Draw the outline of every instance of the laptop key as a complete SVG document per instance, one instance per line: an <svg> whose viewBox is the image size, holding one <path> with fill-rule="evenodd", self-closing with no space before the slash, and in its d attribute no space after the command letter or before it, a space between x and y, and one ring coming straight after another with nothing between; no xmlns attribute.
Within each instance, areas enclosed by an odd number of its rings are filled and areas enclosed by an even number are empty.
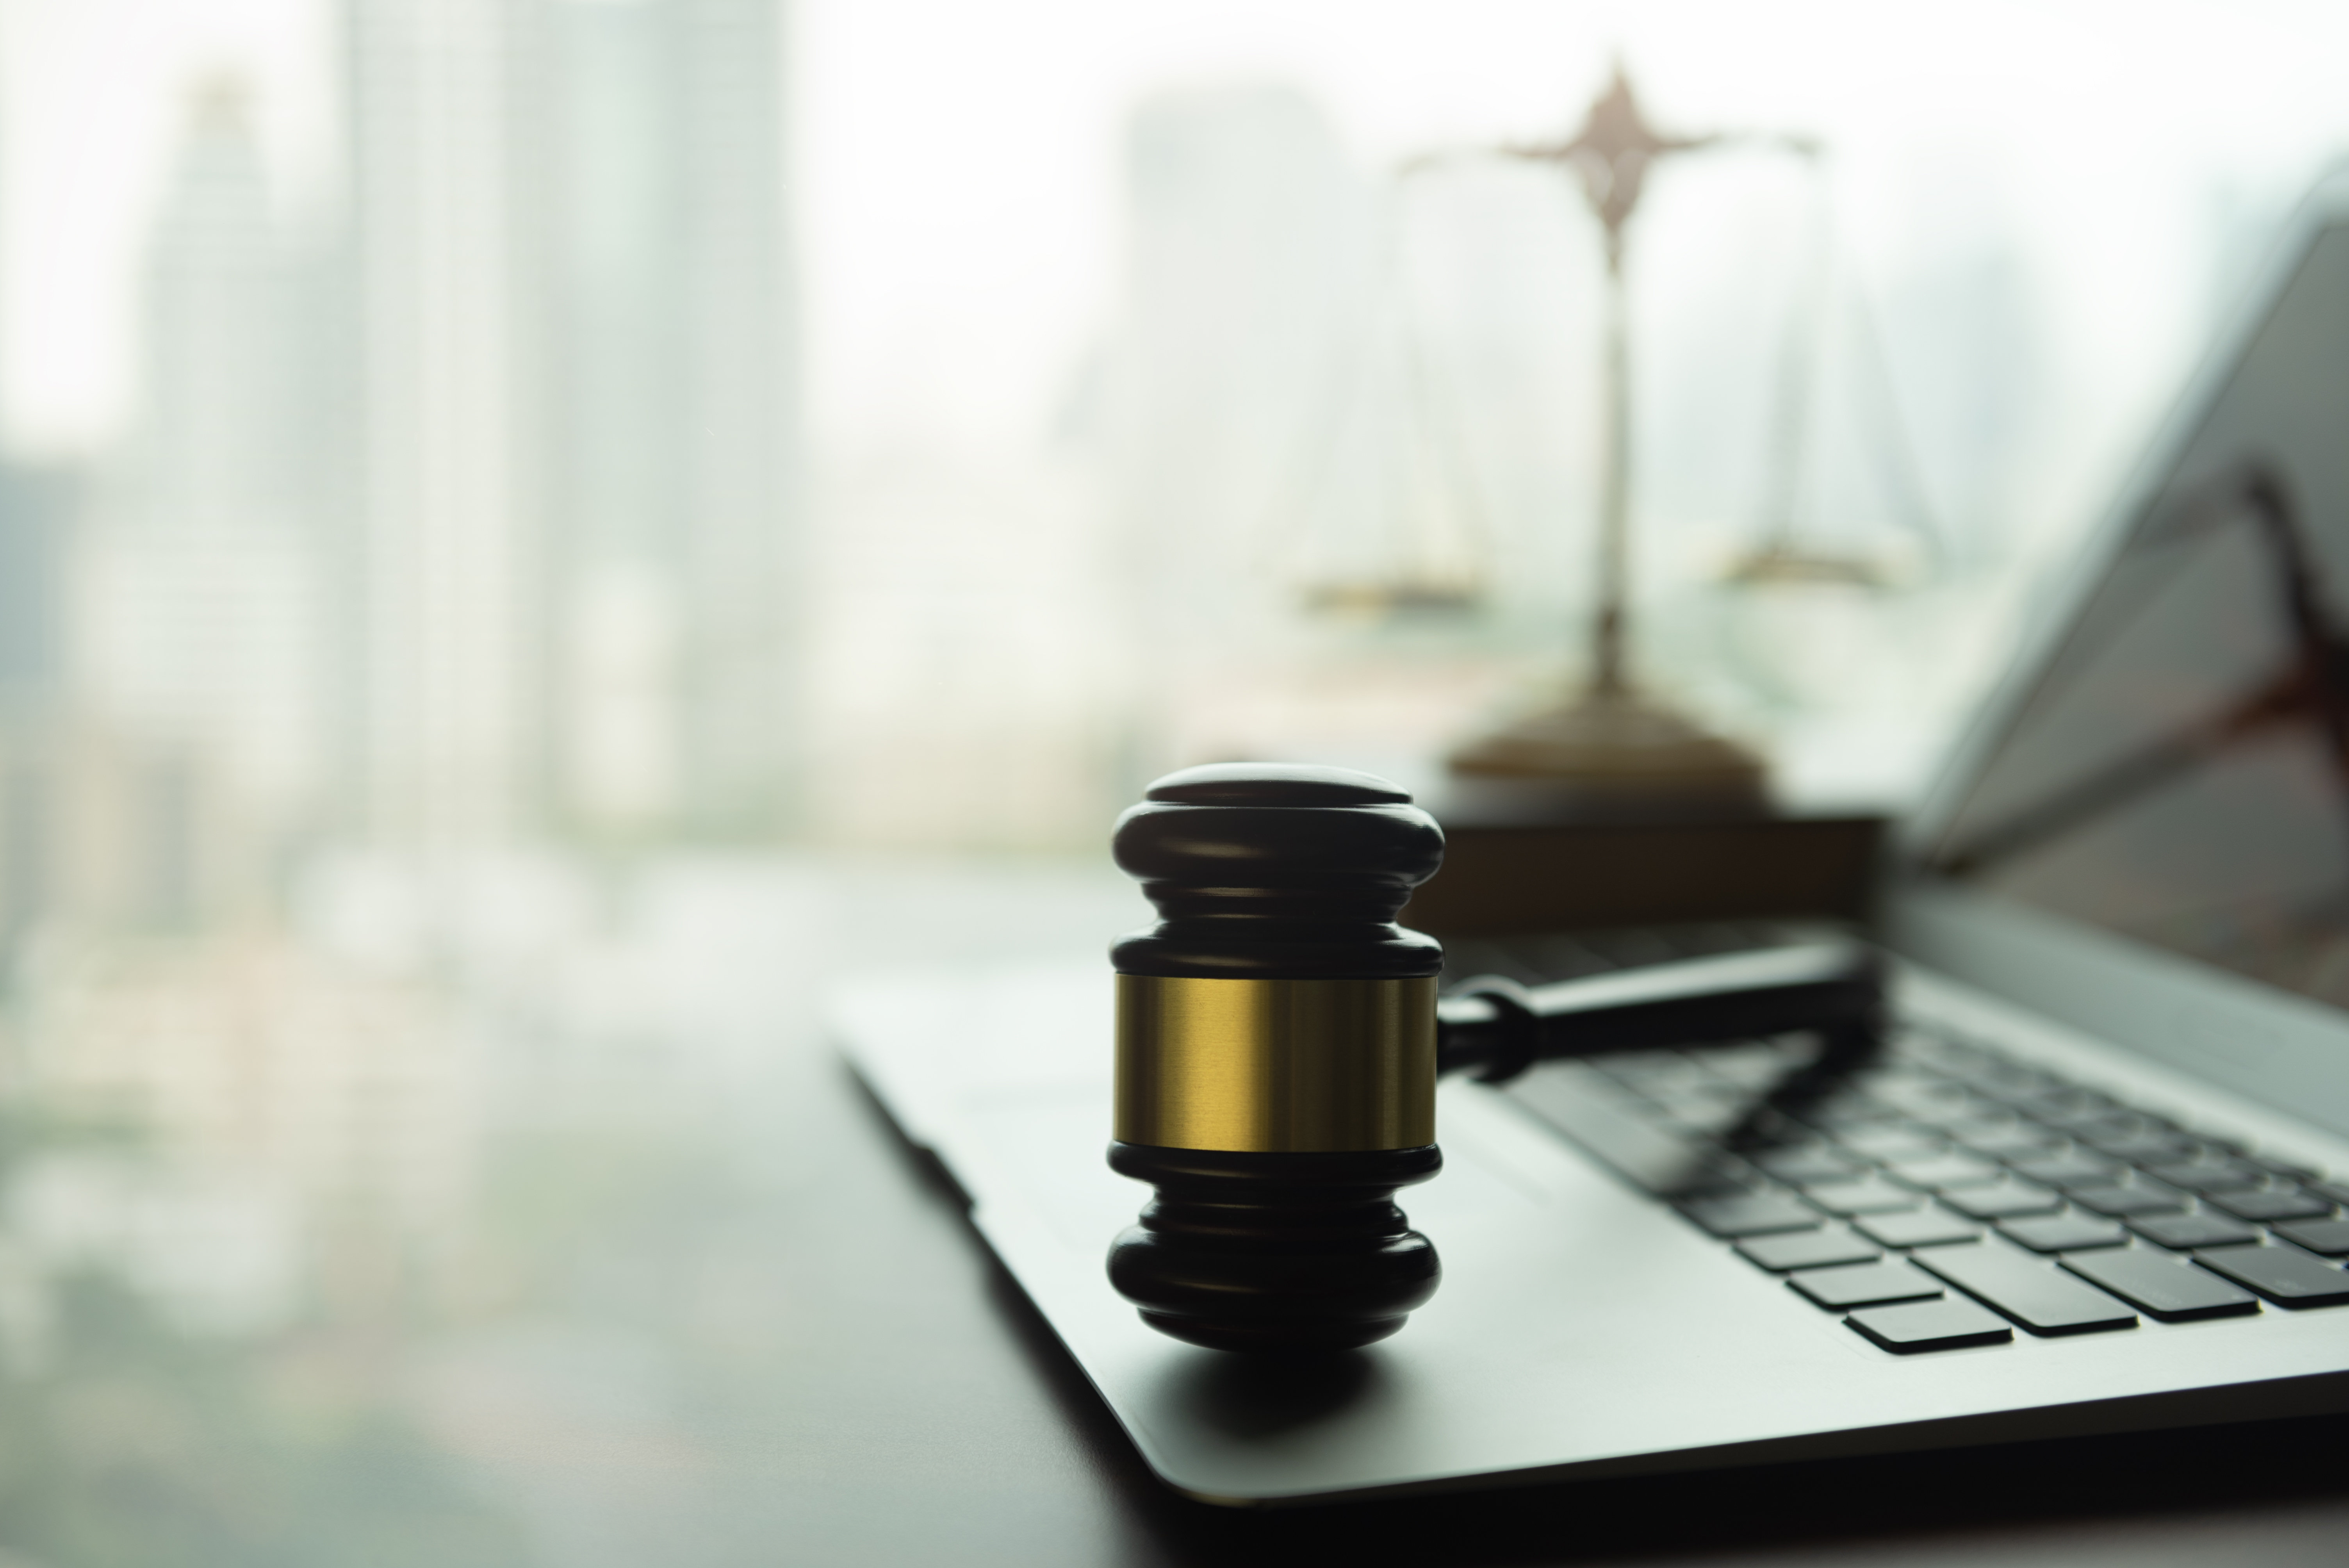
<svg viewBox="0 0 2349 1568"><path fill-rule="evenodd" d="M2137 1162L2175 1161L2191 1157L2201 1146L2197 1140L2168 1130L2141 1130L2090 1134L2083 1140L2097 1150L2121 1160Z"/></svg>
<svg viewBox="0 0 2349 1568"><path fill-rule="evenodd" d="M2133 1328L2138 1324L2136 1315L2114 1298L2039 1260L1988 1244L1933 1251L1917 1259L1920 1265L2042 1336Z"/></svg>
<svg viewBox="0 0 2349 1568"><path fill-rule="evenodd" d="M1789 1196L1777 1193L1750 1193L1689 1200L1679 1204L1683 1214L1713 1235L1726 1240L1779 1233L1814 1229L1821 1223L1819 1213Z"/></svg>
<svg viewBox="0 0 2349 1568"><path fill-rule="evenodd" d="M1855 1180L1806 1184L1801 1190L1805 1200L1818 1208L1840 1216L1895 1212L1917 1208L1923 1199L1921 1193L1875 1176Z"/></svg>
<svg viewBox="0 0 2349 1568"><path fill-rule="evenodd" d="M2001 1129L2011 1129L2021 1125L2019 1119L1992 1101L1968 1092L1964 1098L1930 1105L1907 1107L1906 1114L1913 1120L1953 1136L1961 1130L1983 1130L1985 1122L1994 1124Z"/></svg>
<svg viewBox="0 0 2349 1568"><path fill-rule="evenodd" d="M1730 1096L1692 1098L1662 1105L1660 1112L1667 1124L1684 1134L1705 1140L1739 1127L1750 1114L1751 1107Z"/></svg>
<svg viewBox="0 0 2349 1568"><path fill-rule="evenodd" d="M2095 1146L2106 1141L2160 1135L2168 1130L2152 1126L2142 1119L2108 1106L2068 1114L2046 1115L2036 1118L2043 1125L2060 1131L2075 1140Z"/></svg>
<svg viewBox="0 0 2349 1568"><path fill-rule="evenodd" d="M1943 1070L1951 1077L1971 1086L1985 1094L2010 1104L2019 1099L2026 1099L2046 1089L2060 1087L2051 1077L2036 1074L1987 1050L1979 1049L1951 1057L1942 1064Z"/></svg>
<svg viewBox="0 0 2349 1568"><path fill-rule="evenodd" d="M2196 1252L2195 1262L2226 1275L2279 1305L2295 1309L2349 1304L2349 1273L2309 1253L2289 1246L2243 1246Z"/></svg>
<svg viewBox="0 0 2349 1568"><path fill-rule="evenodd" d="M2122 1167L2113 1161L2095 1159L2076 1152L2012 1161L2011 1165L2018 1174L2029 1180L2064 1189L2109 1186L2121 1175Z"/></svg>
<svg viewBox="0 0 2349 1568"><path fill-rule="evenodd" d="M1920 1069L1892 1068L1868 1075L1866 1079L1870 1093L1878 1100L1914 1119L1930 1120L1946 1112L1979 1113L1977 1109L1984 1103L1980 1097L1959 1084Z"/></svg>
<svg viewBox="0 0 2349 1568"><path fill-rule="evenodd" d="M2258 1240L2258 1231L2224 1216L2204 1212L2135 1217L2128 1221L2129 1226L2140 1236L2161 1246L2179 1250L2244 1243Z"/></svg>
<svg viewBox="0 0 2349 1568"><path fill-rule="evenodd" d="M1674 1051L1658 1050L1591 1057L1592 1068L1640 1094L1669 1092L1703 1080L1707 1075L1698 1064Z"/></svg>
<svg viewBox="0 0 2349 1568"><path fill-rule="evenodd" d="M1868 1216L1854 1222L1856 1230L1889 1248L1915 1248L1953 1244L1979 1240L1982 1228L1940 1210L1930 1209L1920 1212Z"/></svg>
<svg viewBox="0 0 2349 1568"><path fill-rule="evenodd" d="M2127 1232L2116 1222L2076 1213L2002 1221L1995 1227L2006 1238L2040 1253L2054 1253L2123 1245L2128 1239Z"/></svg>
<svg viewBox="0 0 2349 1568"><path fill-rule="evenodd" d="M1855 1311L1845 1319L1847 1325L1883 1348L1899 1355L2012 1342L2013 1331L2007 1323L1969 1301L1946 1299Z"/></svg>
<svg viewBox="0 0 2349 1568"><path fill-rule="evenodd" d="M1945 1146L1945 1140L1934 1130L1909 1124L1894 1123L1840 1131L1837 1141L1845 1149L1870 1160L1918 1157L1937 1152Z"/></svg>
<svg viewBox="0 0 2349 1568"><path fill-rule="evenodd" d="M1816 1231L1788 1233L1751 1238L1737 1243L1733 1250L1764 1270L1776 1272L1873 1261L1881 1255L1881 1250L1839 1225Z"/></svg>
<svg viewBox="0 0 2349 1568"><path fill-rule="evenodd" d="M1820 1149L1821 1138L1816 1131L1776 1110L1764 1106L1754 1109L1736 1130L1733 1148L1749 1158L1763 1152L1790 1152L1799 1150Z"/></svg>
<svg viewBox="0 0 2349 1568"><path fill-rule="evenodd" d="M2106 1098L2058 1083L2049 1087L2001 1095L2001 1099L2021 1113L2044 1124L2064 1130L2097 1125L2110 1120L2116 1115L2127 1115Z"/></svg>
<svg viewBox="0 0 2349 1568"><path fill-rule="evenodd" d="M2330 1219L2281 1223L2272 1227L2275 1234L2311 1252L2332 1257L2349 1255L2349 1219Z"/></svg>
<svg viewBox="0 0 2349 1568"><path fill-rule="evenodd" d="M1829 1181L1851 1179L1858 1174L1858 1166L1833 1152L1817 1147L1775 1150L1751 1156L1753 1164L1778 1180L1797 1183Z"/></svg>
<svg viewBox="0 0 2349 1568"><path fill-rule="evenodd" d="M2316 1218L2332 1215L2333 1205L2325 1200L2297 1187L2282 1186L2235 1192L2213 1193L2205 1202L2242 1220L2266 1222Z"/></svg>
<svg viewBox="0 0 2349 1568"><path fill-rule="evenodd" d="M1967 1153L1951 1151L1931 1156L1889 1160L1886 1164L1896 1177L1915 1186L1938 1190L1990 1184L2001 1179L2002 1171L1995 1162Z"/></svg>
<svg viewBox="0 0 2349 1568"><path fill-rule="evenodd" d="M2147 1174L2167 1184L2199 1194L2254 1188L2263 1184L2266 1176L2254 1168L2231 1160L2195 1161L2147 1166Z"/></svg>
<svg viewBox="0 0 2349 1568"><path fill-rule="evenodd" d="M1800 1122L1818 1131L1840 1138L1848 1131L1878 1131L1896 1118L1897 1113L1868 1100L1850 1095L1837 1095L1803 1108L1795 1114Z"/></svg>
<svg viewBox="0 0 2349 1568"><path fill-rule="evenodd" d="M1898 1261L1814 1270L1790 1274L1787 1284L1819 1306L1837 1310L1934 1298L1946 1295L1944 1284L1909 1264Z"/></svg>
<svg viewBox="0 0 2349 1568"><path fill-rule="evenodd" d="M1699 1049L1688 1053L1690 1057L1719 1078L1743 1088L1768 1088L1785 1077L1797 1064L1775 1048L1764 1044Z"/></svg>
<svg viewBox="0 0 2349 1568"><path fill-rule="evenodd" d="M2059 1144L2061 1140L2033 1124L2006 1126L1986 1126L1953 1127L1948 1130L1961 1147L1979 1155L1994 1160L2008 1161L2050 1154Z"/></svg>
<svg viewBox="0 0 2349 1568"><path fill-rule="evenodd" d="M2185 1259L2150 1250L2130 1249L2063 1258L2063 1266L2126 1300L2161 1322L2177 1322L2258 1313L2260 1304L2251 1295Z"/></svg>
<svg viewBox="0 0 2349 1568"><path fill-rule="evenodd" d="M2108 1216L2126 1218L2147 1214L2180 1212L2187 1205L2187 1198L2172 1189L2142 1181L2128 1185L2071 1190L2069 1195L2074 1204Z"/></svg>
<svg viewBox="0 0 2349 1568"><path fill-rule="evenodd" d="M2053 1190L2034 1183L2017 1181L1993 1186L1960 1190L1944 1194L1944 1201L1951 1206L1974 1218L1988 1220L2052 1212L2063 1207L2063 1197Z"/></svg>
<svg viewBox="0 0 2349 1568"><path fill-rule="evenodd" d="M1528 1071L1509 1085L1506 1092L1521 1105L1644 1191L1664 1197L1691 1197L1733 1191L1738 1185L1734 1172L1723 1164L1710 1143L1627 1113L1628 1101L1594 1071L1561 1064Z"/></svg>
<svg viewBox="0 0 2349 1568"><path fill-rule="evenodd" d="M2313 1181L2307 1183L2312 1190L2339 1205L2349 1206L2349 1182L2338 1182L2320 1181Z"/></svg>

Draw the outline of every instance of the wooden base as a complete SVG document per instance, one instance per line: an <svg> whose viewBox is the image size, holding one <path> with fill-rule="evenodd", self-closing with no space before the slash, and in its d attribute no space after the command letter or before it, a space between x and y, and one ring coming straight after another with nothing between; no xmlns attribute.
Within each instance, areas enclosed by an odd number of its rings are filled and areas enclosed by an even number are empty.
<svg viewBox="0 0 2349 1568"><path fill-rule="evenodd" d="M1558 708L1537 713L1460 748L1449 759L1450 771L1458 780L1547 788L1595 801L1618 801L1635 807L1664 802L1716 810L1761 810L1764 798L1764 768L1760 757L1646 696L1629 691L1593 691Z"/></svg>
<svg viewBox="0 0 2349 1568"><path fill-rule="evenodd" d="M1868 916L1886 819L1869 814L1638 817L1622 813L1512 822L1465 809L1448 815L1442 799L1430 803L1448 836L1444 864L1437 875L1418 889L1399 919L1440 938L1726 919L1811 918L1863 921Z"/></svg>

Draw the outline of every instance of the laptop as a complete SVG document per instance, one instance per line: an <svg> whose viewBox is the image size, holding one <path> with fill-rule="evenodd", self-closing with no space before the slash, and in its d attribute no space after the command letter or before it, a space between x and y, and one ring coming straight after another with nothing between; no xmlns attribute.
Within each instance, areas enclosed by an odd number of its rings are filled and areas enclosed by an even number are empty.
<svg viewBox="0 0 2349 1568"><path fill-rule="evenodd" d="M839 990L830 1016L855 1068L910 1140L934 1153L969 1198L971 1218L1165 1483L1207 1502L1268 1505L2144 1429L2349 1409L2349 170L2314 191L2238 327L2228 335L1896 848L1878 935L1895 959L1892 1026L1879 1056L1790 1113L1755 1114L1805 1050L1799 1037L1546 1064L1505 1085L1447 1080L1438 1097L1444 1173L1400 1199L1444 1257L1444 1285L1394 1338L1350 1355L1284 1365L1188 1346L1150 1330L1103 1278L1104 1251L1149 1193L1108 1171L1112 984L1106 961L866 977ZM1616 941L1537 936L1454 952L1451 974L1495 969L1532 981L1779 935L1718 928Z"/></svg>

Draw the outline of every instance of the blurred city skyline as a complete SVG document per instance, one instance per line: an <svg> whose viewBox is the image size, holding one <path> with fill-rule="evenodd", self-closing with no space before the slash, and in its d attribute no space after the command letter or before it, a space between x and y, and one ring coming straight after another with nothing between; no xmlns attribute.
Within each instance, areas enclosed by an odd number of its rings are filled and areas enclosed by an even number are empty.
<svg viewBox="0 0 2349 1568"><path fill-rule="evenodd" d="M2086 5L1885 16L1866 6L1197 6L803 3L752 0L10 0L0 32L0 408L27 508L73 519L60 623L80 717L181 782L125 789L195 794L213 861L264 861L316 841L651 845L680 839L1072 849L1151 771L1243 750L1423 764L1468 728L1572 676L1592 492L1597 246L1578 198L1557 174L1490 155L1566 129L1618 62L1670 128L1754 136L1660 170L1632 238L1641 657L1657 680L1746 733L1779 740L1825 717L1918 758L1988 669L2027 583L2087 521L2298 188L2348 136L2308 35L2341 26L2309 7L2117 9ZM1887 559L1913 583L1894 598L1723 593L1721 569L1775 523ZM1418 571L1468 614L1364 618L1361 607ZM2290 35L2253 94L2224 65Z"/></svg>
<svg viewBox="0 0 2349 1568"><path fill-rule="evenodd" d="M507 0L344 0L333 8L340 176L334 203L309 212L271 150L264 80L217 57L157 88L177 115L122 307L133 369L120 425L80 455L39 465L68 482L10 492L26 572L11 597L37 604L47 644L28 653L11 716L8 861L28 868L10 903L90 919L136 906L200 923L270 902L299 859L327 841L471 852L517 841L771 840L792 825L800 475L795 299L786 201L783 7L773 0L654 0L623 5Z"/></svg>

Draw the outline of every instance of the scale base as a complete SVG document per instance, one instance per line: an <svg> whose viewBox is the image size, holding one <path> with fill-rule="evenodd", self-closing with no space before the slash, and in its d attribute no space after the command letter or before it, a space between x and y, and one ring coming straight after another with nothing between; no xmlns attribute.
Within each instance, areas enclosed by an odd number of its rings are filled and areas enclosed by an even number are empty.
<svg viewBox="0 0 2349 1568"><path fill-rule="evenodd" d="M1448 758L1449 770L1463 784L1489 782L1513 792L1537 791L1592 808L1662 808L1668 810L1736 815L1765 810L1765 765L1757 754L1636 693L1592 692L1563 707L1533 715L1462 748Z"/></svg>

